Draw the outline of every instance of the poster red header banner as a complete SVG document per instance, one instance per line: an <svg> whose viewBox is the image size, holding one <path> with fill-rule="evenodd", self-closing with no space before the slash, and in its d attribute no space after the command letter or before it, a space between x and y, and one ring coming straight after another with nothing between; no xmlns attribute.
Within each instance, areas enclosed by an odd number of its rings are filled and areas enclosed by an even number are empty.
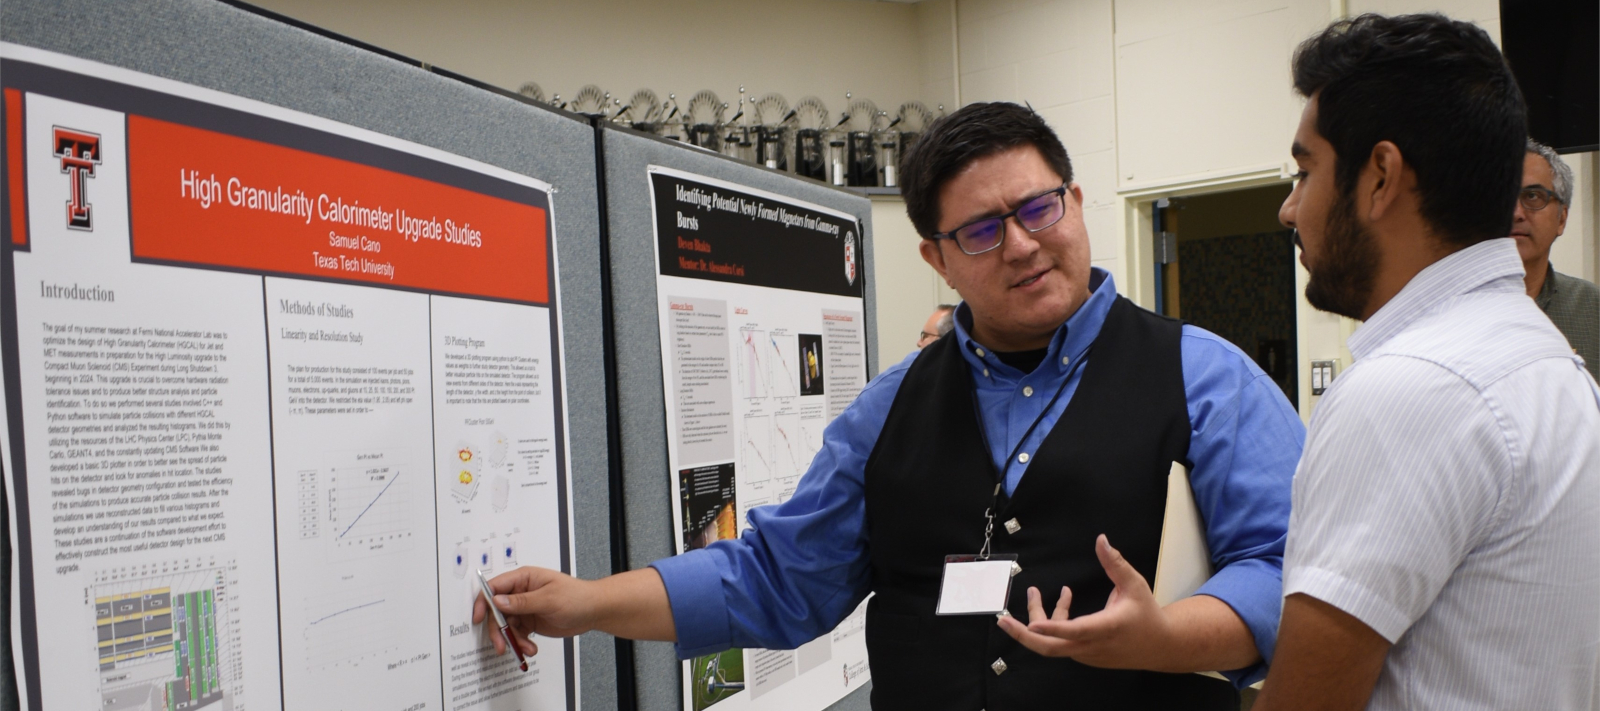
<svg viewBox="0 0 1600 711"><path fill-rule="evenodd" d="M341 159L135 115L128 116L128 154L131 207L132 253L136 260L199 265L363 283L384 284L427 291L542 304L549 304L547 219L542 208Z"/></svg>

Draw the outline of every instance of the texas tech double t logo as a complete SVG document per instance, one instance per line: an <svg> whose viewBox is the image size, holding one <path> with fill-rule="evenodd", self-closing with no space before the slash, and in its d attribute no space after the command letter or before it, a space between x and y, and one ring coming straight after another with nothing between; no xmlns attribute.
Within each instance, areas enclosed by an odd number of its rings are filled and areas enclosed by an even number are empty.
<svg viewBox="0 0 1600 711"><path fill-rule="evenodd" d="M101 163L100 135L56 126L53 133L54 145L52 155L60 159L63 173L70 176L71 189L70 198L67 204L68 228L88 231L92 229L92 206L88 203L86 193L87 179L94 176L96 166Z"/></svg>

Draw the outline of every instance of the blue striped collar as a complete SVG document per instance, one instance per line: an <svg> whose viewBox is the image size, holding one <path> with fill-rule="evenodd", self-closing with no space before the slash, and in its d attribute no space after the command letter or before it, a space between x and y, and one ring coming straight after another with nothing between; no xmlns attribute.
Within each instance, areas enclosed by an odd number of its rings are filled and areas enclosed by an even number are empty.
<svg viewBox="0 0 1600 711"><path fill-rule="evenodd" d="M1523 266L1513 239L1508 237L1488 240L1458 251L1428 266L1411 279L1398 293L1348 338L1348 346L1354 360L1360 360L1450 299L1478 290L1521 292L1525 291Z"/></svg>

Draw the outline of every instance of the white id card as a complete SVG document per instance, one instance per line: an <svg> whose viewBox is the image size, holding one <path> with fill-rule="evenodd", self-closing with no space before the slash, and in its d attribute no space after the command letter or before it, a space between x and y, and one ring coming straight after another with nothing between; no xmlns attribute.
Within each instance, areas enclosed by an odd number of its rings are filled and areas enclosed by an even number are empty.
<svg viewBox="0 0 1600 711"><path fill-rule="evenodd" d="M1014 554L992 555L987 560L977 560L976 555L950 555L945 558L940 595L936 611L938 615L996 614L1006 609L1016 558Z"/></svg>

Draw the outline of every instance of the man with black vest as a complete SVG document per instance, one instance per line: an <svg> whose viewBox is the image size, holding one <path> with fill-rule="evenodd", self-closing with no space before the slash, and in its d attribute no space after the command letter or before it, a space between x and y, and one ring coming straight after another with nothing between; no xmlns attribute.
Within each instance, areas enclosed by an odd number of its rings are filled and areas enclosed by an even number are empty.
<svg viewBox="0 0 1600 711"><path fill-rule="evenodd" d="M826 430L822 447L790 501L750 511L750 527L740 537L595 582L528 567L495 578L496 601L521 630L561 636L597 629L630 638L673 641L683 659L734 647L794 648L832 629L870 593L866 632L876 709L1237 709L1234 685L1188 672L1223 671L1236 686L1261 678L1271 657L1281 602L1281 569L1291 478L1305 438L1300 421L1273 381L1239 350L1211 333L1145 311L1117 294L1109 272L1091 267L1080 190L1063 145L1038 114L1013 103L972 104L935 123L902 161L902 190L926 260L962 295L954 331L880 374ZM1174 462L1186 465L1215 572L1196 594L1161 607L1151 592L1163 531L1169 472ZM983 614L940 615L962 603L950 593L953 565L1010 560L1011 588Z"/></svg>

